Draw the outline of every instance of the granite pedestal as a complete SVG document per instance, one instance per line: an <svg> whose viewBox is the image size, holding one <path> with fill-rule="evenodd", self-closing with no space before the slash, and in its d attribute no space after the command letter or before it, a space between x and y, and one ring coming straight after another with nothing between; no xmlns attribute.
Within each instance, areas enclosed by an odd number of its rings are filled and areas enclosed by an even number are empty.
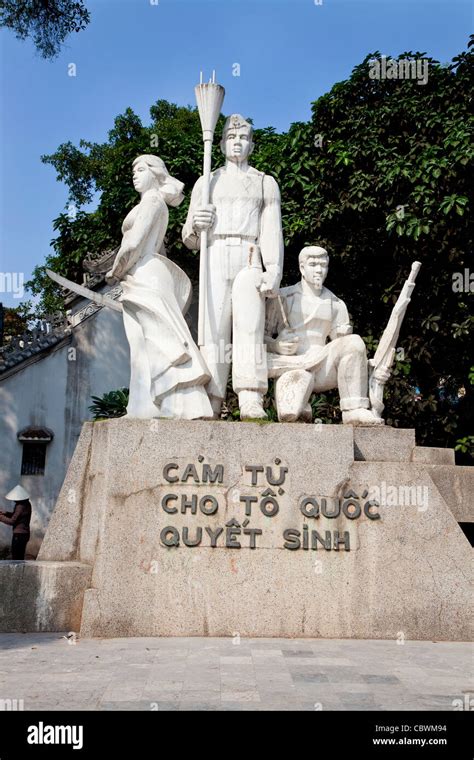
<svg viewBox="0 0 474 760"><path fill-rule="evenodd" d="M323 425L122 419L85 424L38 557L37 593L41 595L41 578L48 578L48 615L15 613L11 583L26 586L29 573L12 575L7 562L0 567L1 581L10 572L10 590L0 602L7 609L1 630L57 630L61 620L75 621L83 637L163 636L290 637L469 640L471 636L472 600L470 585L471 547L436 483L435 468L463 469L447 464L449 454L439 454L439 466L433 449L416 448L414 430ZM74 577L73 592L64 594L64 577ZM48 575L48 565L57 569Z"/></svg>

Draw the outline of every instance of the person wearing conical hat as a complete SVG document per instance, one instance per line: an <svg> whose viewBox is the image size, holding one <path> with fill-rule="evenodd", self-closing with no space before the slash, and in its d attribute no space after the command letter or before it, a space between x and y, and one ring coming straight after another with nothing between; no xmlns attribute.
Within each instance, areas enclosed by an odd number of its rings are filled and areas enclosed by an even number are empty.
<svg viewBox="0 0 474 760"><path fill-rule="evenodd" d="M16 485L10 492L6 494L5 499L15 502L14 510L11 514L0 510L0 522L13 527L13 532L11 550L13 560L24 560L26 547L30 537L30 523L32 510L28 492L20 485Z"/></svg>

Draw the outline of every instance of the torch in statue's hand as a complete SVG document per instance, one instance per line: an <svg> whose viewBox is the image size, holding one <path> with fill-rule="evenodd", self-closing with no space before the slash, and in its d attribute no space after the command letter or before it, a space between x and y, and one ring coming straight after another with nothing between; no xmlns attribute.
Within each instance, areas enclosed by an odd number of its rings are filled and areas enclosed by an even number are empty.
<svg viewBox="0 0 474 760"><path fill-rule="evenodd" d="M197 232L210 229L214 225L216 217L216 207L210 203L205 206L202 206L197 208L193 216L192 225L193 223L193 229Z"/></svg>

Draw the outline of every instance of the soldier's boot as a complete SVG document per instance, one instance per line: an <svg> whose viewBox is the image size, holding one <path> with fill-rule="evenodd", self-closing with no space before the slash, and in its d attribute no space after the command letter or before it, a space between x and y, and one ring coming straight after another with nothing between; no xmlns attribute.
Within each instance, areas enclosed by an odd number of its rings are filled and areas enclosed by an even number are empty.
<svg viewBox="0 0 474 760"><path fill-rule="evenodd" d="M241 419L267 419L267 416L263 408L263 394L262 392L250 390L239 391L238 396Z"/></svg>
<svg viewBox="0 0 474 760"><path fill-rule="evenodd" d="M371 426L384 424L384 420L376 416L372 410L364 408L356 409L342 412L342 418L343 424L350 424L354 426Z"/></svg>

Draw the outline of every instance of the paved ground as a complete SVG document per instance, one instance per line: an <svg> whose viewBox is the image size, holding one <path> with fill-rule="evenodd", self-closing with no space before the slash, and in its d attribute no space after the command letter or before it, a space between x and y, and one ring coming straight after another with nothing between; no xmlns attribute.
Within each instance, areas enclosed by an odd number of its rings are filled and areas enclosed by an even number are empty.
<svg viewBox="0 0 474 760"><path fill-rule="evenodd" d="M379 641L259 639L243 639L239 642L224 638L147 638L79 640L74 645L56 634L0 634L0 699L24 699L24 709L145 710L268 710L272 709L311 710L452 710L454 699L474 698L474 675L472 665L472 647L465 643L452 643Z"/></svg>

